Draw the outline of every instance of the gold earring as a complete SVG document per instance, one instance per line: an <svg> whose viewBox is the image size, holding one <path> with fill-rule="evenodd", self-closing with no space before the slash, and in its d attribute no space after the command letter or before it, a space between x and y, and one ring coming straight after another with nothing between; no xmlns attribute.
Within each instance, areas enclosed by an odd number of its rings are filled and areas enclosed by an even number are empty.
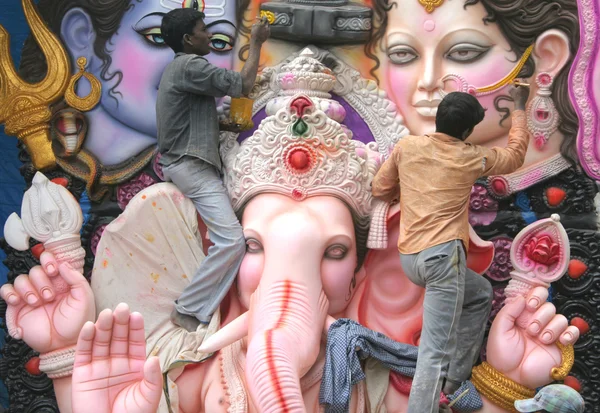
<svg viewBox="0 0 600 413"><path fill-rule="evenodd" d="M79 71L76 75L72 76L66 89L64 97L67 104L73 108L82 112L85 112L90 110L96 106L100 100L102 87L100 81L90 73L85 71L85 68L87 64L87 60L84 56L77 59L77 64L79 68ZM91 90L89 94L83 98L78 96L75 91L75 85L83 76L90 82Z"/></svg>

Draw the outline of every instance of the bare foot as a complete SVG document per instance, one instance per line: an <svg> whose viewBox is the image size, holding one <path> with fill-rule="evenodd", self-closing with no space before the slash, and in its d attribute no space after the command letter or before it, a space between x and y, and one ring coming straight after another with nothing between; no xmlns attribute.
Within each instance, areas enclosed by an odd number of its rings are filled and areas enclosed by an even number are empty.
<svg viewBox="0 0 600 413"><path fill-rule="evenodd" d="M199 320L192 316L187 315L178 313L174 307L170 315L170 318L173 323L185 329L190 332L195 332L200 324Z"/></svg>

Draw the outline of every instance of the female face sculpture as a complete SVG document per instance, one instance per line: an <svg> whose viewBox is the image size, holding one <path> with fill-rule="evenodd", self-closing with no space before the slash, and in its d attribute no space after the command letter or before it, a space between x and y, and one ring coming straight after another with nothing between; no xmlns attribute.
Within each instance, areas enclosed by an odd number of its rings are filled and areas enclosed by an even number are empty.
<svg viewBox="0 0 600 413"><path fill-rule="evenodd" d="M38 6L40 13L54 32L58 33L71 58L73 69L78 70L75 62L80 56L87 59L87 70L102 82L102 97L97 107L87 114L89 126L88 135L84 144L105 165L116 164L137 154L140 150L152 145L156 138L156 121L155 106L158 87L164 69L174 56L172 50L165 44L160 32L162 16L174 8L183 7L180 0L41 0ZM211 54L206 57L212 64L229 69L233 68L234 54L233 50L239 25L237 7L245 8L247 1L223 0L187 0L183 6L203 9L206 16L205 21L212 35ZM24 48L20 72L26 79L34 81L45 73L45 64L35 43L29 42ZM86 82L79 82L77 93L81 96L87 95L89 86Z"/></svg>
<svg viewBox="0 0 600 413"><path fill-rule="evenodd" d="M429 11L417 0L385 2L381 0L375 2L375 10L382 18L383 26L375 32L372 44L382 38L385 52L383 72L388 92L402 114L412 134L423 134L435 131L435 118L437 106L445 94L457 89L456 75L477 89L496 84L507 76L518 64L528 47L534 45L533 53L520 71L520 76L529 78L532 88L531 99L537 95L536 77L544 72L553 77L552 98L561 120L559 128L541 149L531 145L526 163L531 164L560 152L567 157L573 159L577 120L568 97L567 82L568 71L578 44L578 30L576 0L568 0L539 3L520 0L510 0L499 5L494 2L472 0L464 1L445 1ZM506 119L512 106L506 89L498 86L491 93L476 95L487 110L485 120L476 129L469 142L489 146L504 145L511 123Z"/></svg>

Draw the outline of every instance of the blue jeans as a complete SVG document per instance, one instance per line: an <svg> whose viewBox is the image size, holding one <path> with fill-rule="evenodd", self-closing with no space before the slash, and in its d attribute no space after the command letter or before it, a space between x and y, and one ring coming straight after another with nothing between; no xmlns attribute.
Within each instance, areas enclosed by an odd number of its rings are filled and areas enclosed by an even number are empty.
<svg viewBox="0 0 600 413"><path fill-rule="evenodd" d="M473 365L477 360L484 337L485 327L491 308L493 291L488 280L466 267L466 258L462 242L458 239L426 249L416 254L400 255L402 267L408 278L414 283L425 288L423 323L420 339L416 371L409 398L408 413L439 413L439 400L443 378L459 384L470 377Z"/></svg>
<svg viewBox="0 0 600 413"><path fill-rule="evenodd" d="M230 200L219 171L215 166L197 158L184 156L174 163L163 168L165 179L173 182L185 196L193 202L201 218L207 226L209 237L213 244L208 250L208 254L199 267L188 286L184 290L176 303L176 308L179 313L193 316L204 323L208 323L229 290L238 272L245 253L246 245L241 225L232 208Z"/></svg>

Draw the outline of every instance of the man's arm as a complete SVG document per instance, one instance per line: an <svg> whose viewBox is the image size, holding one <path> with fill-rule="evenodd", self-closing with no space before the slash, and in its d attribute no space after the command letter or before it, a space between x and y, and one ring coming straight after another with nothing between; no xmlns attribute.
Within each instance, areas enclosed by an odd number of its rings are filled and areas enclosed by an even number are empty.
<svg viewBox="0 0 600 413"><path fill-rule="evenodd" d="M241 73L221 68L211 64L205 59L199 56L194 56L187 61L184 70L183 76L178 86L185 91L191 93L216 97L221 97L226 96L237 97L249 94L255 82L257 74L261 48L263 44L269 36L270 32L268 22L265 17L260 24L253 25L250 43L249 57L242 70Z"/></svg>
<svg viewBox="0 0 600 413"><path fill-rule="evenodd" d="M372 182L372 195L384 201L389 202L398 197L400 193L399 173L398 168L398 162L400 154L400 148L397 144L389 158L384 163L377 173Z"/></svg>
<svg viewBox="0 0 600 413"><path fill-rule="evenodd" d="M499 175L512 173L523 165L529 142L529 134L525 112L525 107L529 92L529 88L520 86L512 89L510 92L515 104L515 109L512 114L512 125L509 134L508 143L506 148L494 148L490 149L482 148L482 155L485 159L481 176Z"/></svg>
<svg viewBox="0 0 600 413"><path fill-rule="evenodd" d="M508 143L506 148L491 148L493 149L482 148L483 156L486 160L481 176L486 176L508 174L514 172L523 165L528 146L529 138L529 132L527 128L526 115L522 110L515 110L512 115L512 126L510 130Z"/></svg>
<svg viewBox="0 0 600 413"><path fill-rule="evenodd" d="M270 33L269 24L265 16L263 17L260 23L253 25L251 35L248 59L241 70L242 86L242 94L245 96L249 95L254 85L257 76L261 49L263 44L268 38Z"/></svg>

